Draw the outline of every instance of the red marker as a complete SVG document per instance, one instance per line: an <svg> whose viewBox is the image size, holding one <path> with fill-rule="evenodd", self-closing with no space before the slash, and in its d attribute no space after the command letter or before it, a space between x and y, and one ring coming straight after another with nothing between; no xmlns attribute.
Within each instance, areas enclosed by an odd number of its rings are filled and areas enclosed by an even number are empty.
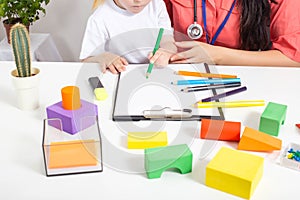
<svg viewBox="0 0 300 200"><path fill-rule="evenodd" d="M300 128L300 124L296 124L297 127Z"/></svg>

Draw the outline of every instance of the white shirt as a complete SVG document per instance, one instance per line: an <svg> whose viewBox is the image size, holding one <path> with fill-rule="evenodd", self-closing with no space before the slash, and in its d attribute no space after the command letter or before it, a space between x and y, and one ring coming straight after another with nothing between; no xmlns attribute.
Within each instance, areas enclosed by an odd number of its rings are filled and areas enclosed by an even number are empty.
<svg viewBox="0 0 300 200"><path fill-rule="evenodd" d="M106 0L103 4L99 6L89 18L87 24L81 48L80 59L84 59L90 56L95 56L106 51L119 55L127 59L128 63L144 63L148 62L147 55L153 50L160 27L170 31L172 30L170 20L163 0L152 0L140 13L134 14L117 6L113 0Z"/></svg>

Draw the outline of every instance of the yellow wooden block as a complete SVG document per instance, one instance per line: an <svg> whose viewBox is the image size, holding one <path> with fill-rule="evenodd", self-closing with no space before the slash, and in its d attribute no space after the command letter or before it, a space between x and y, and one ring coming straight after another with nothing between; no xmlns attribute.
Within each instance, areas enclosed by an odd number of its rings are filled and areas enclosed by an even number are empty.
<svg viewBox="0 0 300 200"><path fill-rule="evenodd" d="M206 185L213 188L235 195L244 198L248 199L252 196L263 174L264 158L255 155L240 151L222 147L216 155L208 164L206 168Z"/></svg>
<svg viewBox="0 0 300 200"><path fill-rule="evenodd" d="M141 149L150 148L154 147L167 146L168 141L167 136L167 132L129 132L128 135L128 149Z"/></svg>

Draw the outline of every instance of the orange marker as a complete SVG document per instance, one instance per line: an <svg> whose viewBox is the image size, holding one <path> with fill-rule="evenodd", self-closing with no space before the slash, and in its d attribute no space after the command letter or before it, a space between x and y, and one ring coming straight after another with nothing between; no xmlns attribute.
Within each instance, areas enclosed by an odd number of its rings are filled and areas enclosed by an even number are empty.
<svg viewBox="0 0 300 200"><path fill-rule="evenodd" d="M79 88L75 86L67 86L61 89L62 99L62 107L67 110L75 110L80 108L81 106L80 97Z"/></svg>
<svg viewBox="0 0 300 200"><path fill-rule="evenodd" d="M195 72L185 71L178 71L174 73L178 74L176 75L191 76L200 77L215 78L237 78L237 76L235 75L218 74L206 73Z"/></svg>

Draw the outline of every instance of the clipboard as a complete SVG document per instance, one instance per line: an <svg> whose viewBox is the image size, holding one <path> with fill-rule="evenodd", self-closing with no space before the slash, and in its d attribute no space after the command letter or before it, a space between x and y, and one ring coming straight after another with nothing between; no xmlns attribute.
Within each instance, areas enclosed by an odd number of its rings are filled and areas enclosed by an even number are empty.
<svg viewBox="0 0 300 200"><path fill-rule="evenodd" d="M145 74L148 64L142 65L129 65L126 70L126 73L123 72L119 74L115 92L112 116L113 121L139 121L143 120L162 121L200 121L204 118L209 119L215 119L224 120L224 116L222 108L212 108L210 112L205 109L206 114L191 106L200 99L199 95L208 96L217 94L216 89L207 90L204 95L201 91L201 93L190 93L188 94L181 91L182 87L174 85L171 85L171 81L186 78L191 79L191 77L185 77L176 75L175 71L183 69L191 71L195 71L210 73L209 66L205 66L202 64L171 64L164 68L156 68L149 79L146 79Z"/></svg>

